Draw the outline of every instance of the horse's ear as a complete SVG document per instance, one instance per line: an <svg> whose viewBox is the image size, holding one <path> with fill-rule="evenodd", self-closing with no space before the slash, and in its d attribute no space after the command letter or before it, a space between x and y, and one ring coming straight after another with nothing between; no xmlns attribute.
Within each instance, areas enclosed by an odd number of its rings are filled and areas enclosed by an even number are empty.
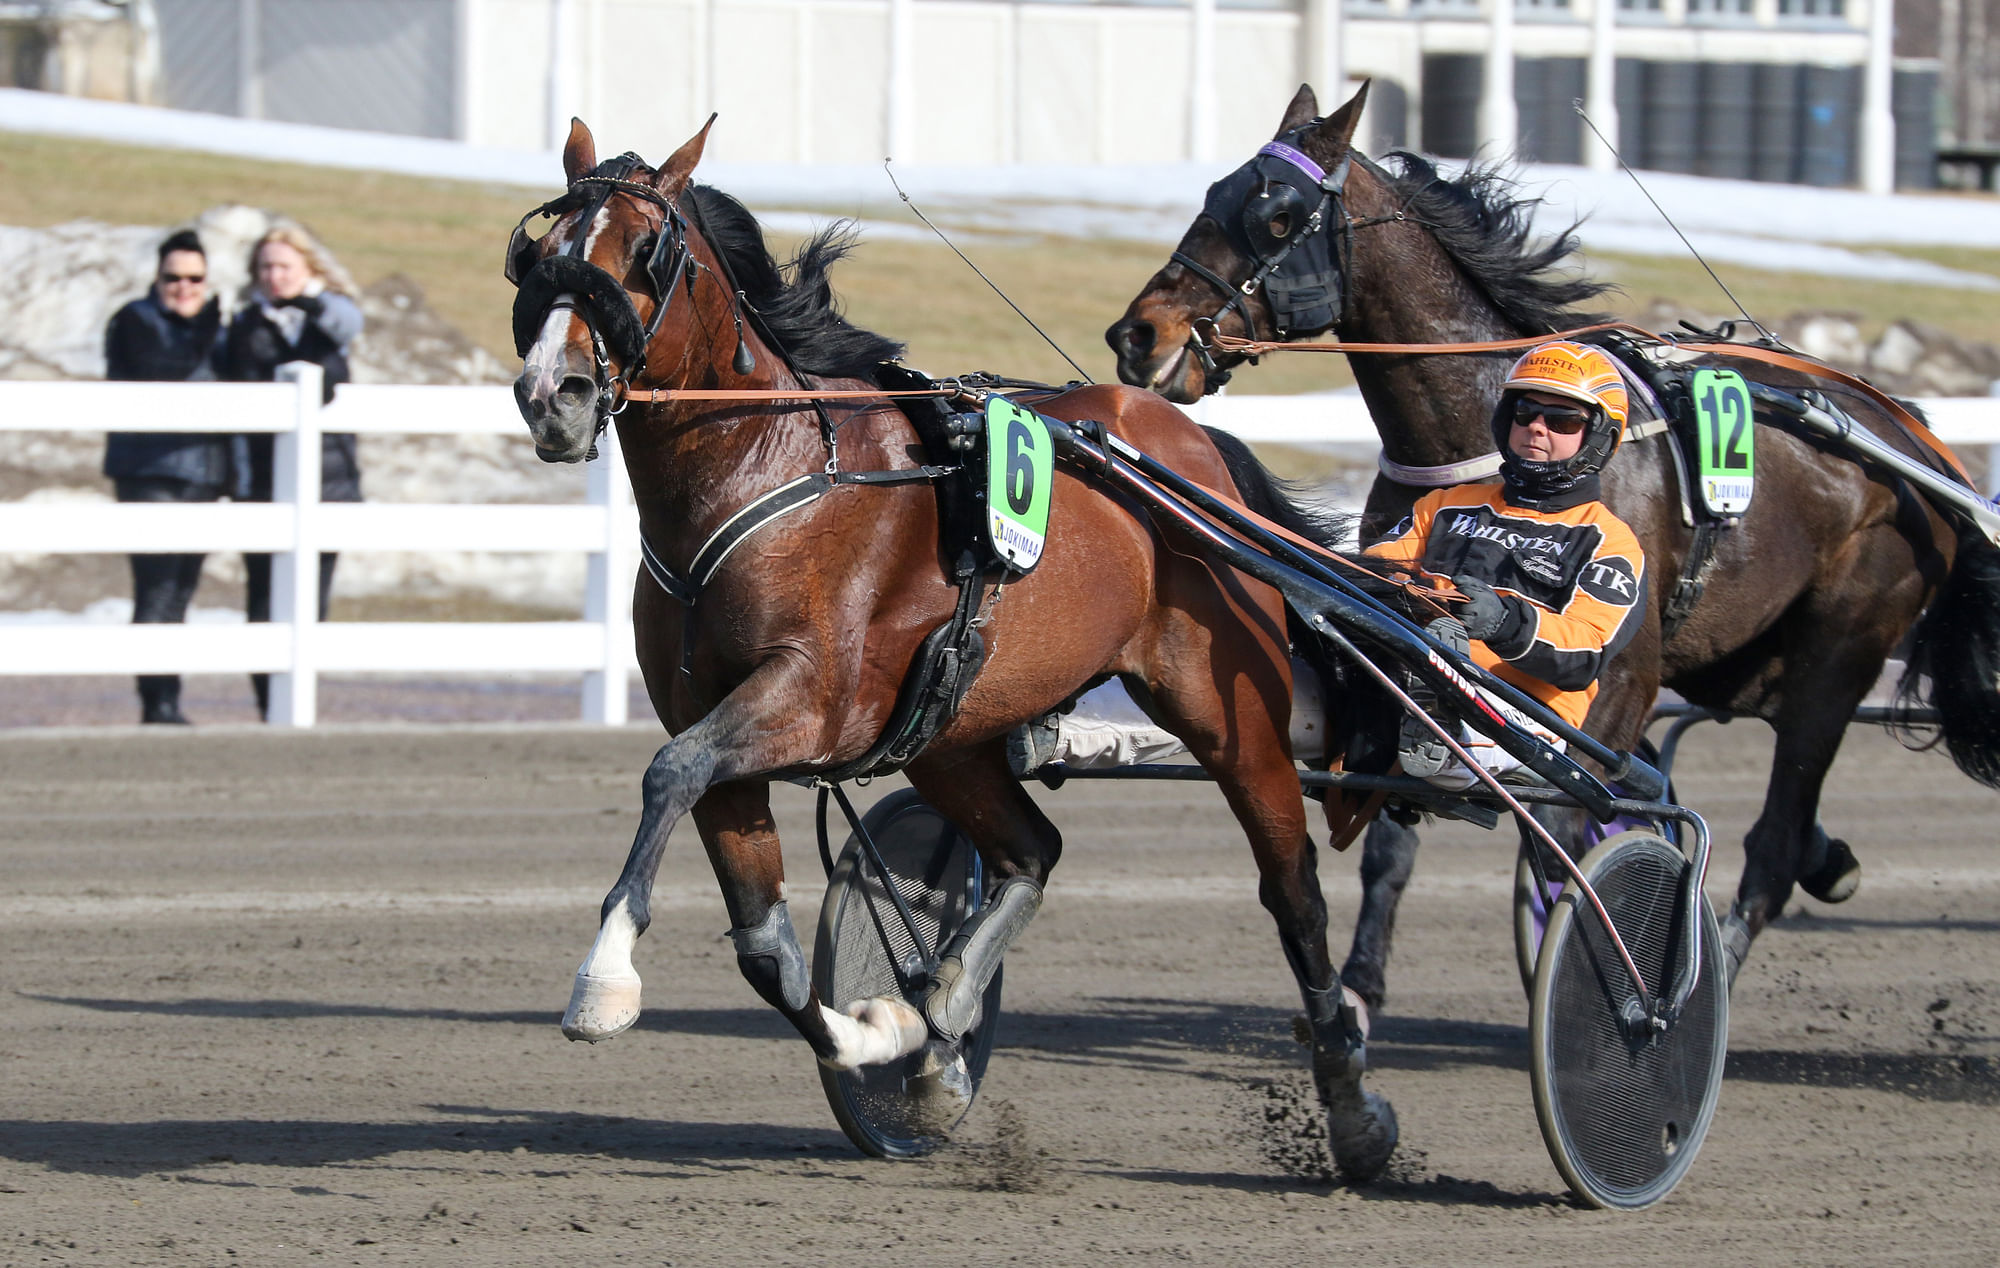
<svg viewBox="0 0 2000 1268"><path fill-rule="evenodd" d="M665 193L676 190L685 184L702 157L706 138L718 115L713 112L696 135L683 144L657 171L652 182L655 189Z"/></svg>
<svg viewBox="0 0 2000 1268"><path fill-rule="evenodd" d="M1273 140L1280 140L1288 133L1318 117L1318 109L1316 95L1309 84L1301 84L1286 111L1285 115L1274 136Z"/></svg>
<svg viewBox="0 0 2000 1268"><path fill-rule="evenodd" d="M595 168L597 163L594 139L588 127L579 119L573 117L571 130L563 151L563 163L567 179L571 184Z"/></svg>
<svg viewBox="0 0 2000 1268"><path fill-rule="evenodd" d="M1372 80L1364 80L1355 95L1340 107L1320 125L1315 134L1316 139L1326 154L1339 154L1347 152L1351 148Z"/></svg>

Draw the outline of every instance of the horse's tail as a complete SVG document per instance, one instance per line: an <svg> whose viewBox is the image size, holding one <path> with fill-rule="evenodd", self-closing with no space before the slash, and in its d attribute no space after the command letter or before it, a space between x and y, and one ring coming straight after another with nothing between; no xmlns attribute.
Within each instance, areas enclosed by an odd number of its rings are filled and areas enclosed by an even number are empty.
<svg viewBox="0 0 2000 1268"><path fill-rule="evenodd" d="M2000 547L1967 535L1953 567L1937 595L1915 627L1911 654L1895 695L1898 705L1928 706L1938 711L1940 738L1958 767L1967 775L1989 787L2000 788Z"/></svg>
<svg viewBox="0 0 2000 1268"><path fill-rule="evenodd" d="M1220 453L1245 505L1262 517L1329 549L1351 548L1355 541L1356 516L1302 504L1304 489L1299 483L1282 479L1267 469L1240 438L1219 428L1202 427Z"/></svg>

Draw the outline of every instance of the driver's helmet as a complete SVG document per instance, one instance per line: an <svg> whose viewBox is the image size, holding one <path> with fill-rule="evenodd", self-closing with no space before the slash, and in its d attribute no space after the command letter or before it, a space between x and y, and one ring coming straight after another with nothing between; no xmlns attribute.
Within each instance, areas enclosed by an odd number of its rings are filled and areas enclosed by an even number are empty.
<svg viewBox="0 0 2000 1268"><path fill-rule="evenodd" d="M1588 476L1603 469L1621 441L1630 403L1623 378L1613 359L1601 349L1559 339L1535 347L1516 362L1503 386L1490 425L1502 459L1501 476L1510 488L1529 497L1549 497L1566 492ZM1508 443L1516 399L1530 391L1566 397L1590 407L1593 415L1576 455L1560 462L1538 462L1521 459L1511 452Z"/></svg>

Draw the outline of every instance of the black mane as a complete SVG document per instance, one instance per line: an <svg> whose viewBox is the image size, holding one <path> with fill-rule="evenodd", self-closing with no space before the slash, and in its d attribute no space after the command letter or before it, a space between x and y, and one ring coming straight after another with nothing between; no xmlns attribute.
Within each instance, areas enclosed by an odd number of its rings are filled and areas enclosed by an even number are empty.
<svg viewBox="0 0 2000 1268"><path fill-rule="evenodd" d="M823 377L872 379L878 363L901 359L905 345L851 324L841 313L828 278L830 267L850 251L859 236L851 221L838 221L817 231L782 268L772 256L756 219L737 199L712 187L690 184L685 193L696 226L725 263L737 287L742 290L766 339L799 371Z"/></svg>
<svg viewBox="0 0 2000 1268"><path fill-rule="evenodd" d="M1547 333L1608 320L1608 315L1576 307L1616 287L1560 269L1579 248L1575 224L1539 247L1529 244L1532 210L1541 200L1516 195L1514 182L1497 167L1471 163L1455 178L1445 177L1430 160L1402 150L1387 156L1398 164L1394 170L1377 169L1409 215L1430 227L1439 244L1510 323L1529 334Z"/></svg>

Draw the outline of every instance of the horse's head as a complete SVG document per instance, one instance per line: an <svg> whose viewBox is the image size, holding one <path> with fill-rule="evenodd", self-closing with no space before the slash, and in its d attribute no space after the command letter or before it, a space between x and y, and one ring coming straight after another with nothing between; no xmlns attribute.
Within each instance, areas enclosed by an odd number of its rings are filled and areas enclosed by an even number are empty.
<svg viewBox="0 0 2000 1268"><path fill-rule="evenodd" d="M1188 404L1219 388L1243 357L1211 349L1208 336L1215 331L1252 339L1298 339L1333 327L1341 315L1344 290L1342 238L1347 220L1342 198L1350 164L1352 141L1369 88L1365 82L1355 96L1327 118L1319 118L1313 89L1301 85L1272 140L1249 161L1209 188L1204 206L1164 268L1156 273L1106 334L1122 380Z"/></svg>
<svg viewBox="0 0 2000 1268"><path fill-rule="evenodd" d="M729 328L731 295L726 286L696 286L701 273L713 269L713 257L681 212L682 196L702 152L710 122L656 171L630 153L599 163L592 133L577 119L562 155L568 186L566 193L525 216L509 243L505 271L519 289L513 312L514 337L525 367L515 384L515 395L540 457L549 462L578 462L594 454L596 435L621 405L625 389L639 385L649 369L685 372L685 365L708 352L698 335L718 324L703 308L720 308L723 329ZM539 240L528 236L528 221L546 215L555 222Z"/></svg>

